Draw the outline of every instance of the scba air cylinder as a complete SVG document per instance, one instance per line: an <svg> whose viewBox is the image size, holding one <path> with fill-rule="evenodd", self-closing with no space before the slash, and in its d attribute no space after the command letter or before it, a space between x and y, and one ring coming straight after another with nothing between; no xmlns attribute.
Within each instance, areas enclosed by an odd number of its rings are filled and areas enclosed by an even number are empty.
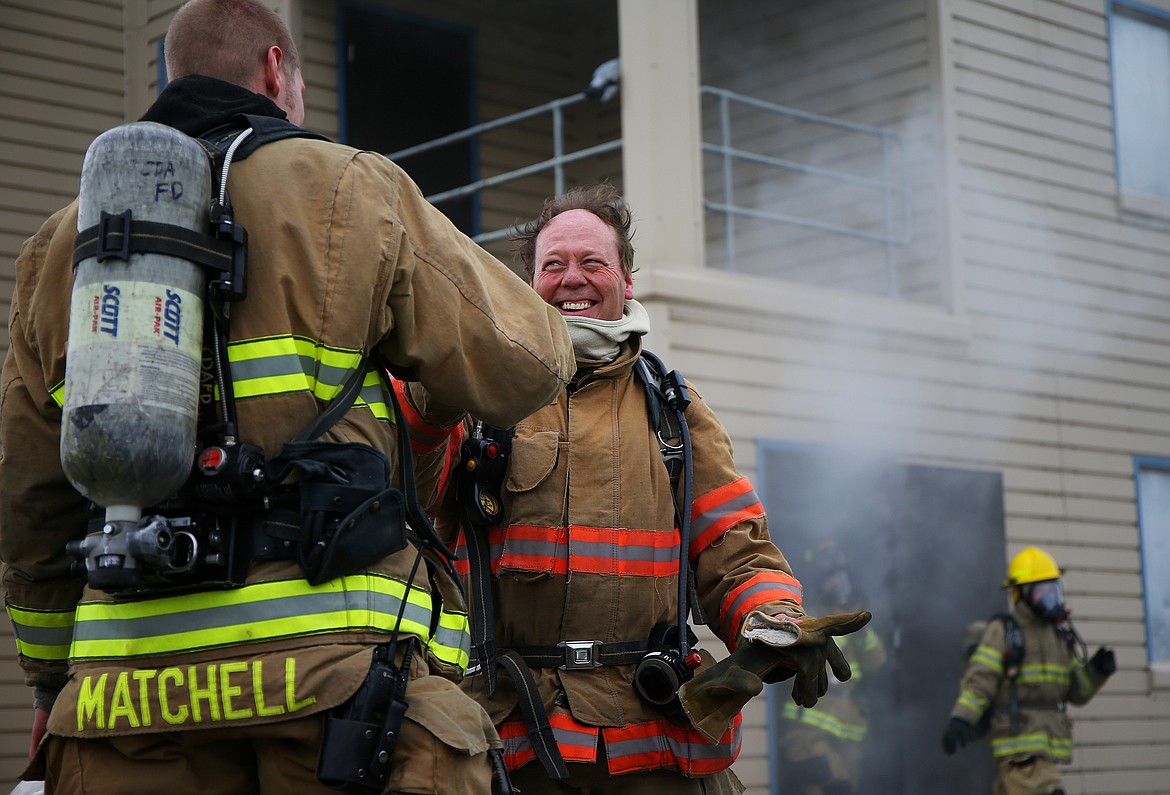
<svg viewBox="0 0 1170 795"><path fill-rule="evenodd" d="M155 253L136 253L124 260L117 256L88 257L76 267L71 303L61 447L63 470L76 488L106 511L107 521L135 521L145 509L171 496L186 480L194 460L206 274L201 267L179 257ZM150 221L206 231L212 181L207 156L195 140L163 124L140 122L116 127L95 139L84 158L78 212L79 232L99 223L103 214L120 215L129 210L133 221Z"/></svg>

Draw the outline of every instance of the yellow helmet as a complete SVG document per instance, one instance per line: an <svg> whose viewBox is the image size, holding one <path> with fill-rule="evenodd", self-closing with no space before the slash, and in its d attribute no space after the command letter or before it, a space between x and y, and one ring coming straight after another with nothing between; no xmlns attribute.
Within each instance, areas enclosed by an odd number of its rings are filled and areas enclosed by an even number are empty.
<svg viewBox="0 0 1170 795"><path fill-rule="evenodd" d="M1013 558L1008 568L1007 577L1001 586L1005 588L1049 580L1059 579L1063 573L1050 554L1036 547L1026 547Z"/></svg>

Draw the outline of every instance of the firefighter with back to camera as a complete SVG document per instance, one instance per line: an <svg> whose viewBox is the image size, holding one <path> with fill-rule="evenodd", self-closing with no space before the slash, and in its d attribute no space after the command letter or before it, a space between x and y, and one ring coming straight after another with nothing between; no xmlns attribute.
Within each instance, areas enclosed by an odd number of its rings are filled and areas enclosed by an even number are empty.
<svg viewBox="0 0 1170 795"><path fill-rule="evenodd" d="M546 201L540 216L520 233L521 257L536 293L564 315L574 341L578 372L566 390L513 428L490 427L443 405L420 384L399 385L417 445L430 448L429 461L448 478L436 510L438 528L453 545L467 580L478 672L463 684L487 708L505 743L505 759L517 787L525 793L719 793L740 791L730 768L741 746L739 707L763 688L762 676L793 677L793 697L809 705L825 693L828 665L843 680L850 670L831 637L854 631L869 620L869 613L815 619L804 615L800 584L768 534L764 509L749 481L735 470L729 436L694 386L642 350L648 314L634 299L630 212L612 185L576 188ZM758 645L748 626L795 641L774 651L756 676L739 669L739 692L705 678L713 658L697 651L687 621L689 604L702 608L714 633L737 653ZM694 698L682 699L680 687L701 686Z"/></svg>
<svg viewBox="0 0 1170 795"><path fill-rule="evenodd" d="M191 0L177 11L165 37L169 84L139 122L103 133L87 153L79 199L55 214L26 242L18 259L0 407L0 546L5 600L36 712L27 778L44 778L48 793L295 793L347 791L456 795L488 792L501 743L484 710L456 686L468 663L469 619L451 563L413 496L415 482L386 369L420 381L440 400L507 425L552 400L572 373L571 345L562 319L509 270L456 230L394 163L303 130L303 84L297 49L283 21L260 0Z"/></svg>
<svg viewBox="0 0 1170 795"><path fill-rule="evenodd" d="M1087 704L1117 668L1113 650L1101 646L1090 658L1084 643L1073 626L1063 597L1062 572L1050 554L1036 547L1026 547L1011 560L1003 587L1011 589L1012 611L991 618L967 663L961 681L961 690L942 738L945 753L950 754L986 733L999 772L993 786L996 795L1064 795L1058 765L1072 761L1072 732L1066 706Z"/></svg>

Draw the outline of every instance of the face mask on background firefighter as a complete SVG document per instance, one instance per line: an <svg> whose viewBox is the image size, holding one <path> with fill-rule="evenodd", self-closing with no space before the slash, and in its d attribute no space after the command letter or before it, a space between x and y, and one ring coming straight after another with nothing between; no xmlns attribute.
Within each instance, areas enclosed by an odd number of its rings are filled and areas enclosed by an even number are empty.
<svg viewBox="0 0 1170 795"><path fill-rule="evenodd" d="M1049 580L1032 584L1026 587L1026 598L1029 605L1039 617L1054 621L1060 620L1068 617L1068 612L1064 602L1062 585L1059 580Z"/></svg>
<svg viewBox="0 0 1170 795"><path fill-rule="evenodd" d="M843 605L847 602L851 594L851 582L848 572L843 569L838 569L821 582L821 593L833 604L838 606Z"/></svg>

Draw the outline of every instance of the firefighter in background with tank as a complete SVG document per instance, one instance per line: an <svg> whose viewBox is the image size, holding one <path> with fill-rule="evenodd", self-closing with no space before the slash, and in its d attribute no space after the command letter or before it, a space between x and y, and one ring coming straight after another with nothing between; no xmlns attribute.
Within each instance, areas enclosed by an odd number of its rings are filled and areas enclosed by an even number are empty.
<svg viewBox="0 0 1170 795"><path fill-rule="evenodd" d="M868 724L864 701L864 689L875 671L885 664L888 655L879 635L871 624L856 633L842 637L836 642L850 661L852 676L848 681L834 685L814 707L806 708L790 701L785 702L782 712L784 722L779 742L782 755L781 770L789 789L796 795L849 795L860 792L858 775ZM858 611L867 601L852 579L846 553L837 541L829 540L807 552L802 570L810 572L807 582L815 584L808 595L808 602L820 615Z"/></svg>
<svg viewBox="0 0 1170 795"><path fill-rule="evenodd" d="M990 620L962 675L961 688L942 739L945 753L950 754L981 736L978 727L990 709L987 736L999 771L993 787L996 795L1064 795L1058 764L1067 764L1072 758L1072 729L1066 710L1067 704L1085 705L1117 669L1114 651L1102 645L1091 657L1070 620L1060 577L1063 573L1050 553L1035 547L1026 547L1011 560L1003 587L1011 589L1012 607L1009 616Z"/></svg>
<svg viewBox="0 0 1170 795"><path fill-rule="evenodd" d="M74 244L79 222L77 201L53 215L23 247L17 262L0 420L0 531L4 594L27 684L33 687L35 718L27 778L45 778L47 793L300 793L337 791L317 780L327 722L347 711L380 652L405 686L406 709L383 791L442 795L488 792L492 773L488 751L500 742L484 711L456 687L467 661L466 611L455 581L432 553L423 560L417 539L378 515L388 504L372 500L361 508L378 533L396 531L406 548L311 586L302 561L316 560L300 534L322 531L301 517L329 515L331 501L301 509L295 498L313 468L305 461L302 480L273 483L295 520L282 526L257 498L241 517L258 549L238 586L116 595L87 586L87 576L71 576L66 544L87 536L87 503L63 473L60 446ZM303 82L297 48L284 22L261 0L191 0L176 13L165 37L169 83L143 118L197 136L214 129L253 128L257 147L238 149L227 180L236 223L247 230L247 296L231 305L229 344L240 443L255 445L269 461L313 423L343 383L360 386L360 395L311 449L352 452L383 464L373 488L404 487L392 402L373 354L425 384L440 400L506 423L515 422L555 397L574 369L570 342L559 314L429 205L407 175L383 156L338 145L295 127L304 120ZM326 483L338 476L328 463L315 468ZM120 439L128 451L156 440ZM125 167L138 170L132 151Z"/></svg>

